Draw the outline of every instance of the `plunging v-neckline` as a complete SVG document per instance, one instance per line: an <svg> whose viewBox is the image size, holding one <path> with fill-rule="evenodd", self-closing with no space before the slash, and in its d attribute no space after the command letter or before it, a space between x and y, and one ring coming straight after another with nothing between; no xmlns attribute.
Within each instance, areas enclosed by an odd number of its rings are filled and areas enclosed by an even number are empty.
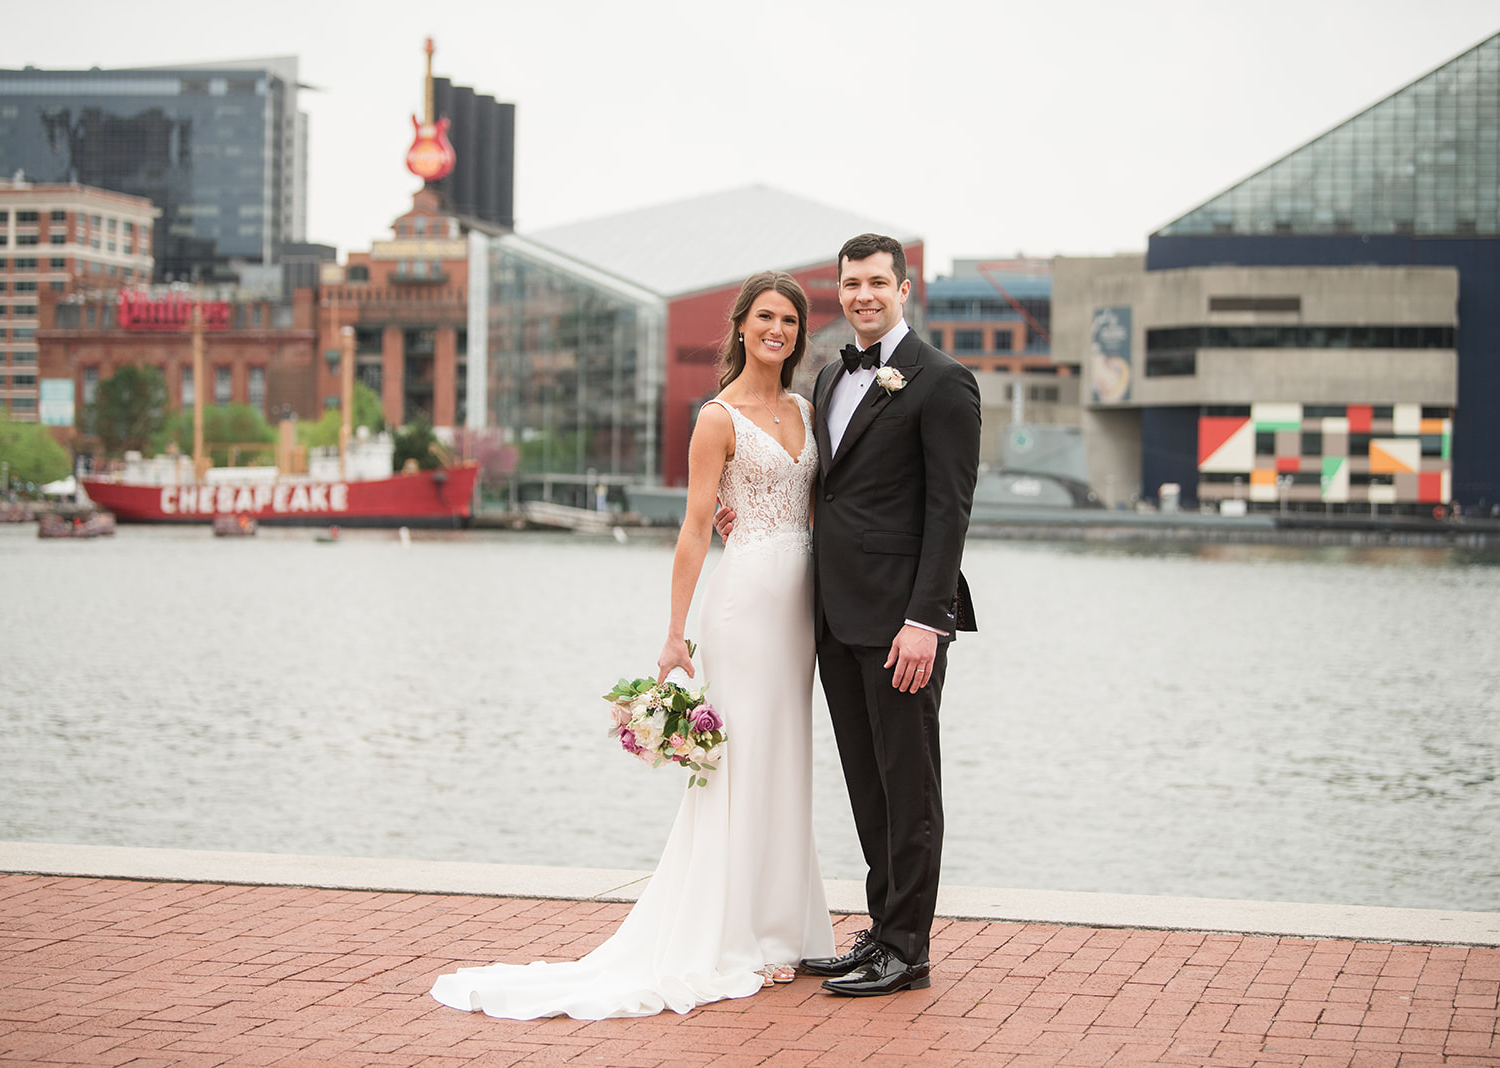
<svg viewBox="0 0 1500 1068"><path fill-rule="evenodd" d="M800 401L795 402L798 410L799 418L804 430L804 441L795 458L781 441L758 424L736 406L723 401L718 401L776 445L794 465L800 465L800 461L806 454L808 443L812 436L811 429Z"/></svg>

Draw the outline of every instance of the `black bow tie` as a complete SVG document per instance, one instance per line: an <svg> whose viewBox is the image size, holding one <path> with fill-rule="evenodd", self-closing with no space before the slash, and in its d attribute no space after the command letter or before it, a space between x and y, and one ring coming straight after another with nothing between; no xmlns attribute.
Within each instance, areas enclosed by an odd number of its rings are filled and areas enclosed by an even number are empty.
<svg viewBox="0 0 1500 1068"><path fill-rule="evenodd" d="M851 374L862 368L868 369L878 367L880 363L880 342L876 342L861 352L854 344L848 344L841 349L841 356L846 372Z"/></svg>

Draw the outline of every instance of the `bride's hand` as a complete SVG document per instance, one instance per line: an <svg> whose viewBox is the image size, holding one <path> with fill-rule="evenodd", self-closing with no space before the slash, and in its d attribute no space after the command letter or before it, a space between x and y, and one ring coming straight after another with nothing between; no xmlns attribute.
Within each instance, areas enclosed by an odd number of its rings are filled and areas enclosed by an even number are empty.
<svg viewBox="0 0 1500 1068"><path fill-rule="evenodd" d="M658 659L659 672L657 682L662 683L673 668L682 667L690 678L695 678L695 673L687 643L683 638L668 638Z"/></svg>

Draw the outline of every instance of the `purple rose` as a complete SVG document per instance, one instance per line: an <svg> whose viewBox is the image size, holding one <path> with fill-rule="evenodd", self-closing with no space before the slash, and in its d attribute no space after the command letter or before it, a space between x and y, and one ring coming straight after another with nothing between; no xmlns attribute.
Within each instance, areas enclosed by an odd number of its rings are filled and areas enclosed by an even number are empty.
<svg viewBox="0 0 1500 1068"><path fill-rule="evenodd" d="M645 749L637 743L634 733L626 727L620 731L619 737L622 747L629 752L636 755L641 754Z"/></svg>
<svg viewBox="0 0 1500 1068"><path fill-rule="evenodd" d="M707 732L720 729L723 724L722 720L711 704L705 702L691 712L691 721L693 728L696 732Z"/></svg>

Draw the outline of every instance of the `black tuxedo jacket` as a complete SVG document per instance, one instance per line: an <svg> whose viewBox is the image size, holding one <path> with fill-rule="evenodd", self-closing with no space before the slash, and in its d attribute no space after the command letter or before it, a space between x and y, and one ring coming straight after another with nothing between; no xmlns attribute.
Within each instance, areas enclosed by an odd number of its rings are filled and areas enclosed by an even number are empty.
<svg viewBox="0 0 1500 1068"><path fill-rule="evenodd" d="M907 619L947 632L976 629L960 564L978 470L981 401L973 373L910 330L886 363L901 372L906 384L893 394L873 383L852 416L835 455L830 451L827 419L834 383L845 373L842 362L835 360L819 372L814 391L819 468L813 530L815 566L815 626L820 640L826 629L847 645L888 646Z"/></svg>

